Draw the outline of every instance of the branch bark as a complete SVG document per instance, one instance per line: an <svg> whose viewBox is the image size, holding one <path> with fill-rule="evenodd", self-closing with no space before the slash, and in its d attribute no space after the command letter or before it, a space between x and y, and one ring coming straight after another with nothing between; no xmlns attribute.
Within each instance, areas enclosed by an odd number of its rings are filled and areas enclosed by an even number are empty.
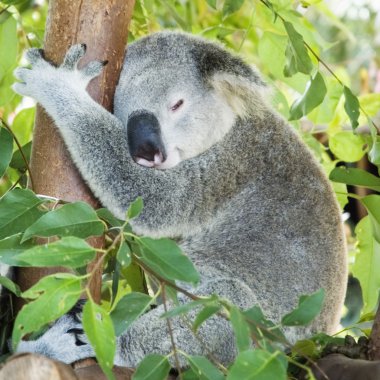
<svg viewBox="0 0 380 380"><path fill-rule="evenodd" d="M108 60L108 64L103 71L102 75L92 81L88 87L88 91L93 98L107 109L112 111L114 90L118 80L123 61L128 32L128 28L134 6L135 0L50 0L45 35L44 49L46 57L56 64L61 63L66 52L70 46L76 43L84 43L88 46L86 56L81 60L82 65L91 60ZM70 201L84 200L93 206L98 206L99 202L93 195L81 177L71 160L62 139L52 121L41 107L37 107L31 161L31 168L34 180L34 191L38 194L43 194ZM17 274L17 281L23 290L29 288L43 276L63 270L62 268L21 268ZM91 294L96 301L100 299L101 267L91 283ZM103 246L103 239L93 238L90 243L97 248Z"/></svg>

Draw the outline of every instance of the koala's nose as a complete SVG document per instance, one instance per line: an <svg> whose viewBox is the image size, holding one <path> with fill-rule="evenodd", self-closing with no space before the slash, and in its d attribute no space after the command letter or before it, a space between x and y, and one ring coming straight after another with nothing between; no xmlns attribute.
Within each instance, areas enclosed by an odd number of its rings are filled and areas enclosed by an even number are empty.
<svg viewBox="0 0 380 380"><path fill-rule="evenodd" d="M166 158L166 155L161 136L160 126L156 117L152 113L140 111L142 112L135 113L130 116L127 126L128 144L131 155L135 162L144 166L151 167L157 166L164 162Z"/></svg>

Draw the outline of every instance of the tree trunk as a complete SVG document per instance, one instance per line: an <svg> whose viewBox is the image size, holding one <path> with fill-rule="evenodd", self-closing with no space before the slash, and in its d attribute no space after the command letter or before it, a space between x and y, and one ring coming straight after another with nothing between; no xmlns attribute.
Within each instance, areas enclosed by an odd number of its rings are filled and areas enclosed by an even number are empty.
<svg viewBox="0 0 380 380"><path fill-rule="evenodd" d="M66 52L71 45L78 43L84 43L88 46L86 56L81 60L81 65L91 60L108 60L108 64L100 76L92 81L88 87L88 91L93 98L107 109L112 112L114 91L118 80L123 61L128 32L128 28L134 6L135 0L50 0L45 36L44 48L46 57L56 64L61 63ZM98 201L93 195L83 180L72 162L61 137L51 120L41 107L37 107L31 161L34 183L34 191L38 194L48 195L68 201L84 200L93 206L98 206ZM62 270L62 268L20 268L17 274L17 281L23 290L29 288L42 277ZM95 300L100 300L101 270L101 265L91 283L91 292ZM89 242L97 248L102 246L103 238L94 238ZM89 268L94 267L94 262Z"/></svg>

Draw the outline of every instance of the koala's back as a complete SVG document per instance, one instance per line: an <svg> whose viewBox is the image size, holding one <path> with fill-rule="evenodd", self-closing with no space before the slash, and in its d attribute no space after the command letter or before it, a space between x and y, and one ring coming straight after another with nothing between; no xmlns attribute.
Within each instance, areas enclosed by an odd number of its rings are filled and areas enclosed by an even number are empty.
<svg viewBox="0 0 380 380"><path fill-rule="evenodd" d="M346 249L339 208L332 189L322 169L309 150L288 124L273 112L267 111L263 118L252 118L238 123L226 138L226 145L230 154L219 152L226 163L234 168L234 173L229 184L237 189L234 195L228 195L209 226L183 242L184 248L199 266L207 267L211 277L223 273L226 277L231 276L239 277L251 288L268 317L278 321L280 317L294 308L300 295L309 294L324 287L326 293L325 304L319 317L306 329L308 333L319 331L333 332L339 321L345 294L347 274ZM289 339L294 340L305 335L305 329L297 329L292 333L288 332ZM220 190L220 176L215 176L208 185L216 191ZM228 169L222 163L219 168L221 173L227 173ZM223 179L228 182L227 174Z"/></svg>

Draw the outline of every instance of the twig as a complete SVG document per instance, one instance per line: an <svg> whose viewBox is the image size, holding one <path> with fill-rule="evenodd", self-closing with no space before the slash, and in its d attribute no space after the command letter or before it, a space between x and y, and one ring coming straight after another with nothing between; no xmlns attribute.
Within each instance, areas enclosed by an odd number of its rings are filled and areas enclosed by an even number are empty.
<svg viewBox="0 0 380 380"><path fill-rule="evenodd" d="M180 380L182 379L182 374L179 360L178 355L178 353L174 338L172 326L170 318L166 318L169 333L173 350L173 354L174 356L179 377ZM162 282L161 285L162 292L163 306L166 313L168 311L166 294L165 283Z"/></svg>

